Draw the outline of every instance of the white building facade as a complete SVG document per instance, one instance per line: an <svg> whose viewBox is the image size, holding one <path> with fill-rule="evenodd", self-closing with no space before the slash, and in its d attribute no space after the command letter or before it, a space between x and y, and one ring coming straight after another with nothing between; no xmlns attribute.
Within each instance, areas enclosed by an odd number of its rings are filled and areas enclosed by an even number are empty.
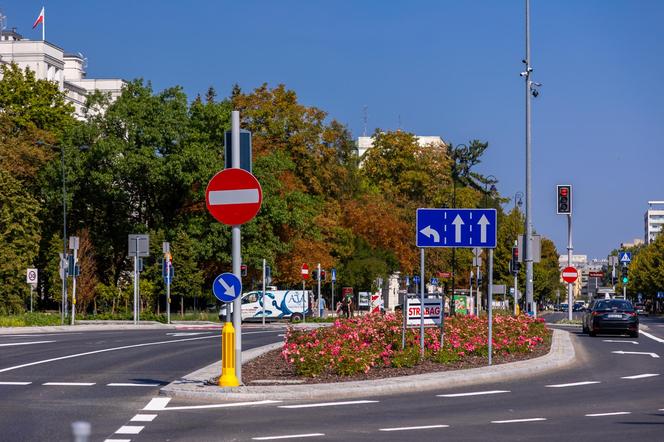
<svg viewBox="0 0 664 442"><path fill-rule="evenodd" d="M84 119L86 95L94 91L109 93L112 102L120 95L126 82L121 79L87 79L85 72L85 58L80 54L72 54L66 53L60 48L46 41L38 41L25 39L14 30L4 31L0 34L0 63L5 64L15 63L22 69L29 69L34 72L37 79L47 80L55 82L60 90L66 94L66 100L74 106L76 119Z"/></svg>
<svg viewBox="0 0 664 442"><path fill-rule="evenodd" d="M421 147L433 146L445 148L448 146L446 144L440 136L416 136L418 144ZM360 158L365 154L367 150L373 147L373 137L361 136L363 137L358 137L356 145L357 145L357 151Z"/></svg>
<svg viewBox="0 0 664 442"><path fill-rule="evenodd" d="M652 243L657 235L661 232L664 226L664 201L648 201L648 209L644 215L645 231L644 240L646 244Z"/></svg>

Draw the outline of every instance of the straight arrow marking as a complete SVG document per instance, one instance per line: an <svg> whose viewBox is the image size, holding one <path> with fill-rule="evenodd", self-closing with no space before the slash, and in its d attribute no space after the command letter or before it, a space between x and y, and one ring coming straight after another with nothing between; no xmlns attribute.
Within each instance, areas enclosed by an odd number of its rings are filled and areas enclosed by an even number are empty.
<svg viewBox="0 0 664 442"><path fill-rule="evenodd" d="M460 244L461 240L461 226L465 224L459 214L458 216L458 213L452 222L452 223L455 227L455 242Z"/></svg>
<svg viewBox="0 0 664 442"><path fill-rule="evenodd" d="M660 358L658 354L649 352L638 352L624 351L620 350L622 351L612 351L612 353L619 354L631 354L648 355L654 358Z"/></svg>
<svg viewBox="0 0 664 442"><path fill-rule="evenodd" d="M480 226L480 242L484 244L487 240L486 241L487 231L487 227L490 223L489 221L484 214L483 214L478 223Z"/></svg>

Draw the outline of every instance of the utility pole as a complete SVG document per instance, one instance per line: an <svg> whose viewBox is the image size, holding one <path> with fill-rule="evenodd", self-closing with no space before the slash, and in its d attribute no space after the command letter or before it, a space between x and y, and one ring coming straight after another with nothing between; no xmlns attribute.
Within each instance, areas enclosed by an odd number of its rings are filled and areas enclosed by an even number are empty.
<svg viewBox="0 0 664 442"><path fill-rule="evenodd" d="M526 24L525 35L526 42L525 49L526 53L524 61L526 69L521 74L525 79L525 95L526 101L525 105L526 117L526 188L525 192L526 200L525 238L525 247L524 260L526 267L526 312L533 312L533 298L534 294L533 275L533 255L532 232L532 176L531 165L532 161L531 132L531 84L530 75L533 69L530 64L530 0L525 0L525 20Z"/></svg>
<svg viewBox="0 0 664 442"><path fill-rule="evenodd" d="M242 347L241 324L241 293L233 302L233 309L232 322L235 333L235 373L239 384L242 385ZM242 262L241 253L241 227L235 224L232 228L232 272L241 282L241 266ZM232 133L231 137L232 141L232 168L240 168L240 115L239 111L232 111L232 129Z"/></svg>
<svg viewBox="0 0 664 442"><path fill-rule="evenodd" d="M568 244L567 248L568 252L568 267L572 267L572 256L573 252L572 239L572 217L571 213L567 215L568 225ZM568 320L572 321L573 290L573 287L571 283L568 283Z"/></svg>

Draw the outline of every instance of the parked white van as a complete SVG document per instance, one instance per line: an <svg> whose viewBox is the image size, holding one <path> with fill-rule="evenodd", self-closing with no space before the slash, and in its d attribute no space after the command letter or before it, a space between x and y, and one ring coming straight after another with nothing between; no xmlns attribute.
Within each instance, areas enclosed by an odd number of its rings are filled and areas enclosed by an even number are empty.
<svg viewBox="0 0 664 442"><path fill-rule="evenodd" d="M252 321L261 320L263 316L268 320L283 319L289 319L293 322L297 322L302 321L304 315L311 316L310 306L314 295L311 291L293 290L266 290L266 294L264 298L261 291L253 291L243 294L241 298L241 311L242 321ZM222 320L225 313L225 306L219 313ZM263 310L263 299L265 299L265 306Z"/></svg>

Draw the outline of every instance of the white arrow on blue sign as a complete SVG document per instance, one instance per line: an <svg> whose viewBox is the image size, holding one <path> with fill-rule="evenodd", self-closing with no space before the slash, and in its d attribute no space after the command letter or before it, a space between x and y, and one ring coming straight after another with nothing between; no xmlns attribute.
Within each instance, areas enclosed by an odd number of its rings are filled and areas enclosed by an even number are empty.
<svg viewBox="0 0 664 442"><path fill-rule="evenodd" d="M418 208L416 214L416 247L478 248L495 248L497 236L497 217L495 209L452 209Z"/></svg>
<svg viewBox="0 0 664 442"><path fill-rule="evenodd" d="M619 259L621 263L630 263L632 259L632 253L630 252L621 252L620 255Z"/></svg>
<svg viewBox="0 0 664 442"><path fill-rule="evenodd" d="M414 275L413 280L415 284L419 284L420 281L420 277L419 276L415 276Z"/></svg>
<svg viewBox="0 0 664 442"><path fill-rule="evenodd" d="M437 278L431 278L430 280L430 284L436 286L438 285L439 281Z"/></svg>
<svg viewBox="0 0 664 442"><path fill-rule="evenodd" d="M333 268L331 271L331 280L332 282L336 282L336 269Z"/></svg>
<svg viewBox="0 0 664 442"><path fill-rule="evenodd" d="M239 278L232 273L224 273L215 278L213 285L213 293L216 298L223 302L231 302L237 298L242 292L242 284Z"/></svg>

